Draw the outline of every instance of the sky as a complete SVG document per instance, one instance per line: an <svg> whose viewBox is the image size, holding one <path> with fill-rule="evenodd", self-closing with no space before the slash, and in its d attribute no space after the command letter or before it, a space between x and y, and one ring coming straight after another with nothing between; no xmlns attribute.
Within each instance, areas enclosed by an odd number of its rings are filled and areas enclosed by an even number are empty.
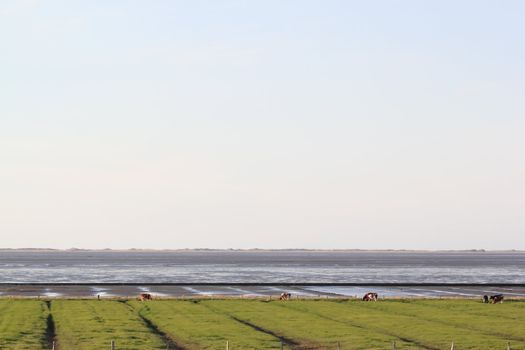
<svg viewBox="0 0 525 350"><path fill-rule="evenodd" d="M525 3L521 1L342 1L330 0L116 1L0 0L0 247L105 248L194 248L525 249Z"/></svg>

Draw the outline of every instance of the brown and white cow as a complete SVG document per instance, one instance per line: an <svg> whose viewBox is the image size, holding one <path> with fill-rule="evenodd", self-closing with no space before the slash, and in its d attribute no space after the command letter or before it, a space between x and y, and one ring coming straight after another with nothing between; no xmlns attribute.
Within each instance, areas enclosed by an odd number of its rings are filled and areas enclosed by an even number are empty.
<svg viewBox="0 0 525 350"><path fill-rule="evenodd" d="M282 294L280 295L279 300L290 300L291 298L291 293L286 292L282 292L284 293L280 293Z"/></svg>
<svg viewBox="0 0 525 350"><path fill-rule="evenodd" d="M151 294L147 293L140 293L138 299L141 301L151 300L153 299Z"/></svg>
<svg viewBox="0 0 525 350"><path fill-rule="evenodd" d="M377 301L378 297L378 295L377 293L369 292L365 294L362 299L364 301Z"/></svg>

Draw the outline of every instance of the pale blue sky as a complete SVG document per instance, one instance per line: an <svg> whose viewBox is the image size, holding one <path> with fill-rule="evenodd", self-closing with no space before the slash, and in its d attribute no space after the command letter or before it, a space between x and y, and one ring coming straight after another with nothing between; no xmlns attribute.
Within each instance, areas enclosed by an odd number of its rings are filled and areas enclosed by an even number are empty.
<svg viewBox="0 0 525 350"><path fill-rule="evenodd" d="M217 248L326 248L525 249L525 2L517 1L106 1L0 0L0 231L3 247L164 248L204 247Z"/></svg>

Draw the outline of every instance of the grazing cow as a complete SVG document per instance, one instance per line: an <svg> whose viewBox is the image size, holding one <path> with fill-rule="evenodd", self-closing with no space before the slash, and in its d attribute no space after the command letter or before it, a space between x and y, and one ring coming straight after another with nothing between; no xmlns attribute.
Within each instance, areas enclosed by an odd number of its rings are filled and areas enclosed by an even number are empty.
<svg viewBox="0 0 525 350"><path fill-rule="evenodd" d="M364 301L377 301L378 297L378 294L376 293L369 292L365 294L362 299Z"/></svg>
<svg viewBox="0 0 525 350"><path fill-rule="evenodd" d="M489 297L486 295L484 295L482 301L483 299L483 303L489 303Z"/></svg>
<svg viewBox="0 0 525 350"><path fill-rule="evenodd" d="M494 295L490 296L490 302L494 304L498 303L502 303L504 298L505 297L501 294L496 294L498 295Z"/></svg>
<svg viewBox="0 0 525 350"><path fill-rule="evenodd" d="M282 292L284 293L280 293L282 294L280 295L279 300L290 300L291 298L291 293L286 292Z"/></svg>
<svg viewBox="0 0 525 350"><path fill-rule="evenodd" d="M141 301L151 300L153 299L151 294L147 293L141 293L140 292L138 300L139 299Z"/></svg>

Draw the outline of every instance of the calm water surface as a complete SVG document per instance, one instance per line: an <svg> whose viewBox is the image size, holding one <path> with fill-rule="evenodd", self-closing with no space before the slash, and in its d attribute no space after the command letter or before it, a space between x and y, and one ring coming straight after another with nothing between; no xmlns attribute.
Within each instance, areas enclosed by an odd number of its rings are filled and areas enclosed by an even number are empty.
<svg viewBox="0 0 525 350"><path fill-rule="evenodd" d="M85 283L108 282L128 282L141 283L164 282L222 282L226 283L249 282L281 283L286 282L310 283L329 282L351 282L368 283L372 282L493 283L525 283L525 252L368 252L362 251L340 252L284 251L191 251L169 252L61 251L9 251L0 251L0 282L46 283L57 282L81 282Z"/></svg>

